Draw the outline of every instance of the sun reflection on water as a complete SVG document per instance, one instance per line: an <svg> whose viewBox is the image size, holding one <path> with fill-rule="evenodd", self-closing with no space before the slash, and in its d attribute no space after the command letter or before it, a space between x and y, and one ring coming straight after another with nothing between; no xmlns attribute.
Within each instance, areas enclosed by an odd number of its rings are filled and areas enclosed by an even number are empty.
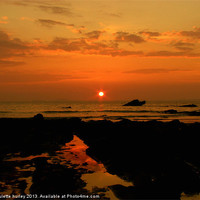
<svg viewBox="0 0 200 200"><path fill-rule="evenodd" d="M7 155L7 159L5 159L6 162L21 163L20 166L16 166L15 168L18 174L16 178L20 181L24 180L27 184L26 188L24 192L29 195L31 186L33 184L32 180L32 176L23 177L23 172L28 172L32 175L36 169L30 160L41 157L46 158L49 164L56 164L65 165L69 167L77 170L77 172L82 174L81 178L86 184L85 188L92 193L100 194L104 193L104 195L110 199L117 200L117 198L109 187L109 186L113 185L118 184L125 186L130 186L134 185L130 182L127 182L115 175L109 174L103 164L96 161L86 154L86 150L89 148L78 136L74 135L73 140L67 143L58 151L56 151L54 155L50 155L47 153L43 153L39 155L31 155L27 157L20 157L20 153L10 154ZM7 185L7 193L11 194L14 190L17 194L21 192L16 189L16 185L12 186L13 185ZM27 164L22 164L25 162Z"/></svg>
<svg viewBox="0 0 200 200"><path fill-rule="evenodd" d="M115 175L109 174L103 164L99 163L90 157L86 154L86 149L89 148L80 138L75 135L72 141L68 143L67 143L62 147L60 151L56 151L60 161L61 160L62 160L61 164L66 164L66 162L70 160L71 164L75 164L77 169L78 169L82 168L87 169L88 173L84 173L81 178L87 183L86 188L88 190L91 192L94 192L95 188L104 188L106 192L106 196L114 200L114 199L118 199L114 194L114 193L107 187L112 185L119 184L127 187L128 186L133 186L133 184L122 179Z"/></svg>

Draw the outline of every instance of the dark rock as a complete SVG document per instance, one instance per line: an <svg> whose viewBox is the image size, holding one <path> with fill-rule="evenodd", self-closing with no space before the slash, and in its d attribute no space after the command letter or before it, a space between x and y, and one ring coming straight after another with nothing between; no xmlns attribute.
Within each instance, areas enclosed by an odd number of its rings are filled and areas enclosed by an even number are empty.
<svg viewBox="0 0 200 200"><path fill-rule="evenodd" d="M33 118L37 120L44 120L44 119L43 115L39 113L40 114L35 115Z"/></svg>
<svg viewBox="0 0 200 200"><path fill-rule="evenodd" d="M169 122L169 125L179 126L181 123L179 120L173 120Z"/></svg>
<svg viewBox="0 0 200 200"><path fill-rule="evenodd" d="M66 106L68 107L63 107L61 108L68 109L73 108L70 106Z"/></svg>
<svg viewBox="0 0 200 200"><path fill-rule="evenodd" d="M150 122L137 122L123 120L123 121L112 123L112 124L105 121L85 123L83 128L78 134L89 147L86 151L89 156L102 163L103 163L109 173L117 175L125 180L133 182L134 186L126 187L118 185L110 187L112 190L119 199L180 199L181 194L183 193L192 195L200 192L200 179L199 175L200 171L199 150L198 139L200 128L200 124L185 124L175 120L168 122L148 121ZM190 148L185 148L188 144L192 144Z"/></svg>
<svg viewBox="0 0 200 200"><path fill-rule="evenodd" d="M34 161L36 169L33 174L32 183L33 181L33 183L30 189L31 193L38 194L57 194L59 195L69 193L84 193L87 191L84 188L86 184L85 182L81 180L81 173L78 173L75 169L65 166L57 164L50 164L48 163L46 158L35 158Z"/></svg>
<svg viewBox="0 0 200 200"><path fill-rule="evenodd" d="M193 104L189 104L180 106L178 107L199 107L197 105Z"/></svg>
<svg viewBox="0 0 200 200"><path fill-rule="evenodd" d="M183 114L191 116L200 116L200 112L194 111L190 112L183 112Z"/></svg>
<svg viewBox="0 0 200 200"><path fill-rule="evenodd" d="M169 114L177 114L178 113L177 110L171 109L169 110L164 111L164 113Z"/></svg>
<svg viewBox="0 0 200 200"><path fill-rule="evenodd" d="M137 99L134 100L123 105L124 106L141 106L145 104L147 102L145 101L140 101Z"/></svg>

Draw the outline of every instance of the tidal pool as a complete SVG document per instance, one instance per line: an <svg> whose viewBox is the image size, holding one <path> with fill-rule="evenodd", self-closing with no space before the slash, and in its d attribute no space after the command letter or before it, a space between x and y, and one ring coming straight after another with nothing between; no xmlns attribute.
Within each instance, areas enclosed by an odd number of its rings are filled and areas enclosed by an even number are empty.
<svg viewBox="0 0 200 200"><path fill-rule="evenodd" d="M14 166L15 170L14 174L12 174L13 177L8 176L7 179L13 178L13 181L6 181L1 183L4 185L4 190L0 192L0 194L20 194L22 191L22 183L24 183L23 187L23 191L26 195L30 193L30 189L33 183L32 180L32 176L36 169L32 161L33 159L40 158L46 158L48 163L53 165L54 164L66 166L75 169L77 173L81 174L81 179L87 184L84 188L92 194L98 194L102 197L109 199L116 200L118 199L109 187L110 186L118 184L125 186L133 186L133 183L126 181L115 175L109 174L103 164L98 162L86 154L86 150L89 148L78 136L74 135L73 140L72 140L64 145L57 151L50 155L49 153L43 153L39 155L32 155L25 157L20 156L20 153L8 154L4 162L9 163L9 165Z"/></svg>

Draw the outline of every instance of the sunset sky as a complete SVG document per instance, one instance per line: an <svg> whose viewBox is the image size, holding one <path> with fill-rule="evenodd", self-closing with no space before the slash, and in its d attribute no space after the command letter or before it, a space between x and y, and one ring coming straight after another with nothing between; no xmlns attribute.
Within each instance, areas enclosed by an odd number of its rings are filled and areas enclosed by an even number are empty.
<svg viewBox="0 0 200 200"><path fill-rule="evenodd" d="M200 1L196 0L0 0L0 101L31 100L96 100L98 91L103 90L105 94L105 100L124 100L131 99L159 100L200 99Z"/></svg>

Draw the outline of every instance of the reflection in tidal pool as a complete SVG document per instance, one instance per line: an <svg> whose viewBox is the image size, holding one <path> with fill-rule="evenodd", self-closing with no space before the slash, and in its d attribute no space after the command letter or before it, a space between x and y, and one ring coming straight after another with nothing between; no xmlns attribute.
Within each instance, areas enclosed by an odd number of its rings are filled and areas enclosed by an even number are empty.
<svg viewBox="0 0 200 200"><path fill-rule="evenodd" d="M107 187L112 185L119 184L125 186L130 186L134 185L130 182L125 181L117 176L115 175L109 174L106 170L103 164L97 162L86 154L86 150L88 147L81 139L76 136L74 136L73 140L70 142L65 144L65 146L59 151L57 151L57 159L61 160L62 162L60 163L64 164L68 163L69 165L69 160L73 167L74 164L76 169L86 169L87 171L82 176L82 180L86 182L87 183L86 188L88 190L92 192L94 192L95 188L104 188L106 192L107 195L112 199L118 199L114 196L113 192Z"/></svg>
<svg viewBox="0 0 200 200"><path fill-rule="evenodd" d="M52 156L47 153L43 153L39 155L33 155L26 157L20 157L20 153L16 154L8 154L7 157L4 161L10 163L10 165L14 166L16 174L12 177L17 184L13 184L6 181L3 183L6 187L2 194L9 194L13 193L17 194L21 194L22 190L26 194L30 194L30 189L33 183L32 181L33 175L36 169L32 161L37 158L41 157L47 159L48 164L56 164L63 165L76 170L77 174L81 174L81 178L86 184L85 189L94 194L100 194L113 200L117 200L114 194L109 188L108 186L119 184L125 186L132 186L133 184L125 181L115 175L109 174L105 168L103 164L99 163L90 157L86 153L86 149L89 147L80 139L75 134L73 140L65 144L60 150L55 152ZM23 190L18 186L18 182L25 182L24 187L23 185ZM9 179L10 177L6 178Z"/></svg>
<svg viewBox="0 0 200 200"><path fill-rule="evenodd" d="M85 169L89 171L100 171L105 172L106 170L103 165L98 163L93 159L86 154L86 150L88 147L82 140L75 135L72 141L68 143L64 144L66 145L62 147L61 150L56 152L56 156L54 158L58 159L60 162L60 164L66 164L71 166L77 169Z"/></svg>

